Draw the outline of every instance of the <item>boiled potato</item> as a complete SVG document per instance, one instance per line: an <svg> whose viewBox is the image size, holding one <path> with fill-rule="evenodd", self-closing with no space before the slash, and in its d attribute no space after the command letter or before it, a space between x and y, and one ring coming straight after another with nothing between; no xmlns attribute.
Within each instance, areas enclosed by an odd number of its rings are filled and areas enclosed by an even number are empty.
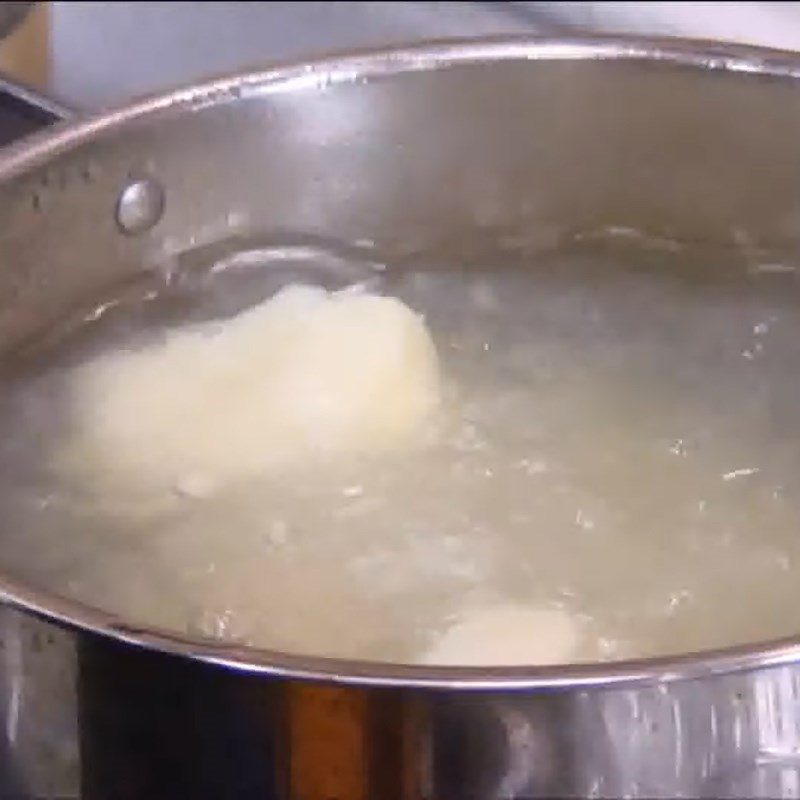
<svg viewBox="0 0 800 800"><path fill-rule="evenodd" d="M568 663L576 656L580 640L579 623L564 610L531 607L513 604L495 604L471 609L461 614L455 621L428 649L421 657L420 662L431 665L469 666L527 666Z"/></svg>
<svg viewBox="0 0 800 800"><path fill-rule="evenodd" d="M76 369L71 382L73 421L67 460L137 485L173 485L179 491L202 494L226 482L340 454L372 453L406 447L419 437L439 399L439 370L435 349L423 320L398 299L351 291L329 293L320 288L292 284L262 304L226 321L189 326L169 332L162 341L131 351L110 352Z"/></svg>

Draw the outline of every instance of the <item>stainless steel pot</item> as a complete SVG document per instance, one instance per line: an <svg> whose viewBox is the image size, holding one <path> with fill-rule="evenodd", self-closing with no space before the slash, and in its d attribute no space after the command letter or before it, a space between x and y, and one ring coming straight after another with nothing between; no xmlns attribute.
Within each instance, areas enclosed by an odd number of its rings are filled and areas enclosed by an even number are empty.
<svg viewBox="0 0 800 800"><path fill-rule="evenodd" d="M405 263L423 253L428 263L500 262L549 247L564 233L622 225L685 241L724 245L755 259L800 246L800 57L778 52L674 41L516 39L434 44L389 52L355 55L214 81L55 128L11 146L0 159L0 340L5 350L20 344L86 300L185 250L258 231L289 232L371 243L386 264ZM150 629L2 574L0 593L8 606L45 619L45 626L9 611L5 652L7 749L21 753L28 710L47 728L42 698L75 697L83 797L95 798L299 798L303 800L520 798L566 796L800 796L800 638L649 661L528 669L433 668L296 657Z"/></svg>

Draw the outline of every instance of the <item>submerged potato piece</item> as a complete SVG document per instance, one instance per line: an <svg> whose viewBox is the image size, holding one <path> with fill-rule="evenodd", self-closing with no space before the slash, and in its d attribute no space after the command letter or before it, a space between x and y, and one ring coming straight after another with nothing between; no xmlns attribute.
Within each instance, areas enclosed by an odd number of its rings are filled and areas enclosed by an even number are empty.
<svg viewBox="0 0 800 800"><path fill-rule="evenodd" d="M78 368L72 377L73 434L69 445L70 461L135 482L212 486L318 456L379 451L404 446L413 441L439 400L438 364L434 346L422 319L397 299L349 291L329 293L320 288L292 285L256 307L226 321L191 326L172 331L161 342L133 351L112 352Z"/></svg>
<svg viewBox="0 0 800 800"><path fill-rule="evenodd" d="M536 608L512 604L499 604L469 611L461 616L422 656L421 663L432 665L467 666L527 666L568 663L576 657L580 641L579 623L564 610Z"/></svg>

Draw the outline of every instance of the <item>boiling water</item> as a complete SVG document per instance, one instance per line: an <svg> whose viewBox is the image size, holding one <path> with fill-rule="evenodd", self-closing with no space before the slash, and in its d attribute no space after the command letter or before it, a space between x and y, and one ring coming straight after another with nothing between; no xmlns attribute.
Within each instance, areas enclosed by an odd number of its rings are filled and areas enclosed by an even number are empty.
<svg viewBox="0 0 800 800"><path fill-rule="evenodd" d="M572 245L507 268L457 269L438 264L384 270L359 253L302 247L274 248L235 257L198 253L166 283L108 303L36 352L24 366L7 370L3 395L1 465L3 522L2 569L138 622L300 653L410 661L469 603L508 602L567 609L586 631L582 659L608 659L692 650L800 632L800 311L792 266L762 265L742 254L611 236ZM51 469L53 446L70 428L65 389L72 365L109 348L145 345L172 324L230 314L270 295L281 281L305 279L337 284L366 279L373 289L396 295L425 316L439 353L446 385L444 420L433 441L420 451L336 464L311 464L280 476L248 481L205 496L177 492L158 499L118 497Z"/></svg>

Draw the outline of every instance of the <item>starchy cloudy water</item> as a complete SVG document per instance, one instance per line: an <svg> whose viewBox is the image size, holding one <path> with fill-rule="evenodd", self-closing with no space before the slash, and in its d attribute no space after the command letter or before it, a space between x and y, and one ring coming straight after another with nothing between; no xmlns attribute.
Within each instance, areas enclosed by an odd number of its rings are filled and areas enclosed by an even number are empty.
<svg viewBox="0 0 800 800"><path fill-rule="evenodd" d="M757 270L740 253L659 246L613 237L598 244L585 241L510 268L454 269L435 264L370 273L369 291L396 297L424 318L438 354L442 386L441 406L424 440L410 448L316 459L217 485L192 475L183 483L127 492L58 465L55 456L77 417L70 400L76 365L103 354L151 345L176 325L232 315L275 291L268 251L262 268L209 270L112 306L5 378L0 456L4 521L1 565L10 572L140 622L292 652L398 661L430 660L447 636L520 621L570 646L549 658L541 646L510 650L540 661L609 659L697 650L796 633L800 603L800 485L800 310L792 265ZM294 280L315 282L314 262L333 258L306 250Z"/></svg>

